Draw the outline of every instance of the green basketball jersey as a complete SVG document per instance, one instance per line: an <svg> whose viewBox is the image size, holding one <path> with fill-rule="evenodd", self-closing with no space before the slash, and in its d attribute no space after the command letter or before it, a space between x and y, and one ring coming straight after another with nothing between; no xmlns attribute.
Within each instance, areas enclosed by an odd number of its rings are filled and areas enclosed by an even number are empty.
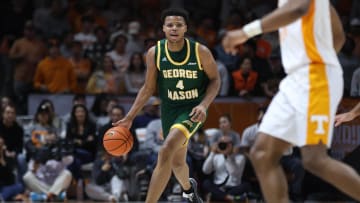
<svg viewBox="0 0 360 203"><path fill-rule="evenodd" d="M156 47L155 61L156 59L156 65L159 71L157 85L158 83L159 94L163 106L177 107L189 105L194 106L198 105L202 100L205 95L206 90L209 80L200 63L198 50L199 48L199 43L186 39L184 46L179 52L172 52L167 49L167 39L159 40Z"/></svg>

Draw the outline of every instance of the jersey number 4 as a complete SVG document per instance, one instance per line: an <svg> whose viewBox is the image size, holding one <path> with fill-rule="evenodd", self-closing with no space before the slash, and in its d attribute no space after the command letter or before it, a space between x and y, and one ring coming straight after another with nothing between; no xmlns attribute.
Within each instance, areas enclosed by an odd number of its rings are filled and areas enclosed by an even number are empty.
<svg viewBox="0 0 360 203"><path fill-rule="evenodd" d="M184 85L183 80L179 80L176 85L176 88L178 88L182 90L184 89Z"/></svg>

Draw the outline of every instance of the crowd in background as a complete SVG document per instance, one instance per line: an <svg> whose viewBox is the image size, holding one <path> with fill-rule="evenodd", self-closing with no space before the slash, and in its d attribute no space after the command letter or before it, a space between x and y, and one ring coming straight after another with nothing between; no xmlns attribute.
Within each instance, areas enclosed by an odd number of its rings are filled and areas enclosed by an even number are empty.
<svg viewBox="0 0 360 203"><path fill-rule="evenodd" d="M276 93L279 82L285 74L281 65L279 45L277 33L261 35L239 47L239 54L235 56L226 54L219 43L227 30L239 28L246 23L264 15L276 7L276 1L254 1L250 3L242 0L235 1L227 0L197 1L173 0L124 0L120 1L112 0L13 0L0 2L0 78L0 94L13 99L20 114L26 114L27 99L29 94L35 93L58 94L95 94L104 93L116 95L135 95L144 82L146 66L143 61L148 48L156 44L156 41L163 38L162 25L159 16L162 9L172 6L184 6L190 14L187 37L199 41L210 48L216 60L222 81L219 96L249 97L254 96L271 97ZM345 85L345 96L359 96L360 92L359 64L360 50L360 2L351 0L342 1L332 0L340 15L347 35L347 42L338 57L344 69Z"/></svg>
<svg viewBox="0 0 360 203"><path fill-rule="evenodd" d="M4 201L29 199L36 201L58 201L66 198L89 199L107 201L143 200L162 140L161 124L158 98L152 97L144 107L142 114L135 119L131 130L136 139L134 147L130 154L120 157L111 157L102 148L102 137L105 131L111 127L111 123L122 118L126 112L116 97L126 95L135 95L144 82L146 67L144 60L147 49L164 37L160 20L161 10L170 6L183 6L191 13L187 36L204 44L210 48L217 63L222 82L219 96L230 96L242 98L257 96L270 98L277 92L278 84L285 75L281 62L278 38L276 33L261 35L239 47L239 55L233 56L225 53L220 42L226 31L237 28L265 14L276 7L276 1L216 0L72 0L13 0L0 2L0 91L1 99L0 150L0 196ZM256 138L257 127L266 108L259 108L259 120L240 134L231 129L231 117L225 114L219 118L219 128L201 130L190 140L188 158L191 176L199 181L203 198L219 201L237 200L242 201L247 198L262 198L257 181L247 157L248 150ZM360 97L360 0L332 0L341 17L347 37L346 43L339 54L339 59L344 71L345 96ZM325 192L327 198L342 197L327 185L313 189L306 184L306 176L301 164L299 152L295 148L293 153L286 154L281 161L286 172L292 200L306 199L314 191ZM26 125L17 122L17 115L27 115L28 95L35 94L74 94L73 105L65 116L58 116L51 100L41 100L31 122ZM163 194L162 200L181 201L181 189L174 179ZM96 95L92 108L87 108L86 95Z"/></svg>

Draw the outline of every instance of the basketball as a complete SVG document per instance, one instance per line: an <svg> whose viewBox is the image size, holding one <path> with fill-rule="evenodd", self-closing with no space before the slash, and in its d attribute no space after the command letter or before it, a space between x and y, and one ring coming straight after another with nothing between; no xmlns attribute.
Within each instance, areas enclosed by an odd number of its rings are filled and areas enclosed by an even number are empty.
<svg viewBox="0 0 360 203"><path fill-rule="evenodd" d="M132 149L133 143L133 137L132 135L128 129L120 126L116 126L107 130L104 135L103 140L103 144L106 151L110 154L114 156L120 156L126 154Z"/></svg>

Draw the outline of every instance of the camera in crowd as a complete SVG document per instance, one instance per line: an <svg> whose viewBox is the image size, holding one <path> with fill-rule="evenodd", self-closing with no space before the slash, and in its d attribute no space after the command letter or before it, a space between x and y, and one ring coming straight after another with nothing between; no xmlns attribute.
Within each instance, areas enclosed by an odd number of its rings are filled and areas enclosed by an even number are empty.
<svg viewBox="0 0 360 203"><path fill-rule="evenodd" d="M229 153L229 149L230 151L233 150L228 148L232 148L232 141L231 137L225 136L221 136L223 137L220 137L217 144L217 148L220 153Z"/></svg>
<svg viewBox="0 0 360 203"><path fill-rule="evenodd" d="M225 149L228 147L229 143L225 142L219 142L218 145L218 149L221 151L227 150Z"/></svg>

